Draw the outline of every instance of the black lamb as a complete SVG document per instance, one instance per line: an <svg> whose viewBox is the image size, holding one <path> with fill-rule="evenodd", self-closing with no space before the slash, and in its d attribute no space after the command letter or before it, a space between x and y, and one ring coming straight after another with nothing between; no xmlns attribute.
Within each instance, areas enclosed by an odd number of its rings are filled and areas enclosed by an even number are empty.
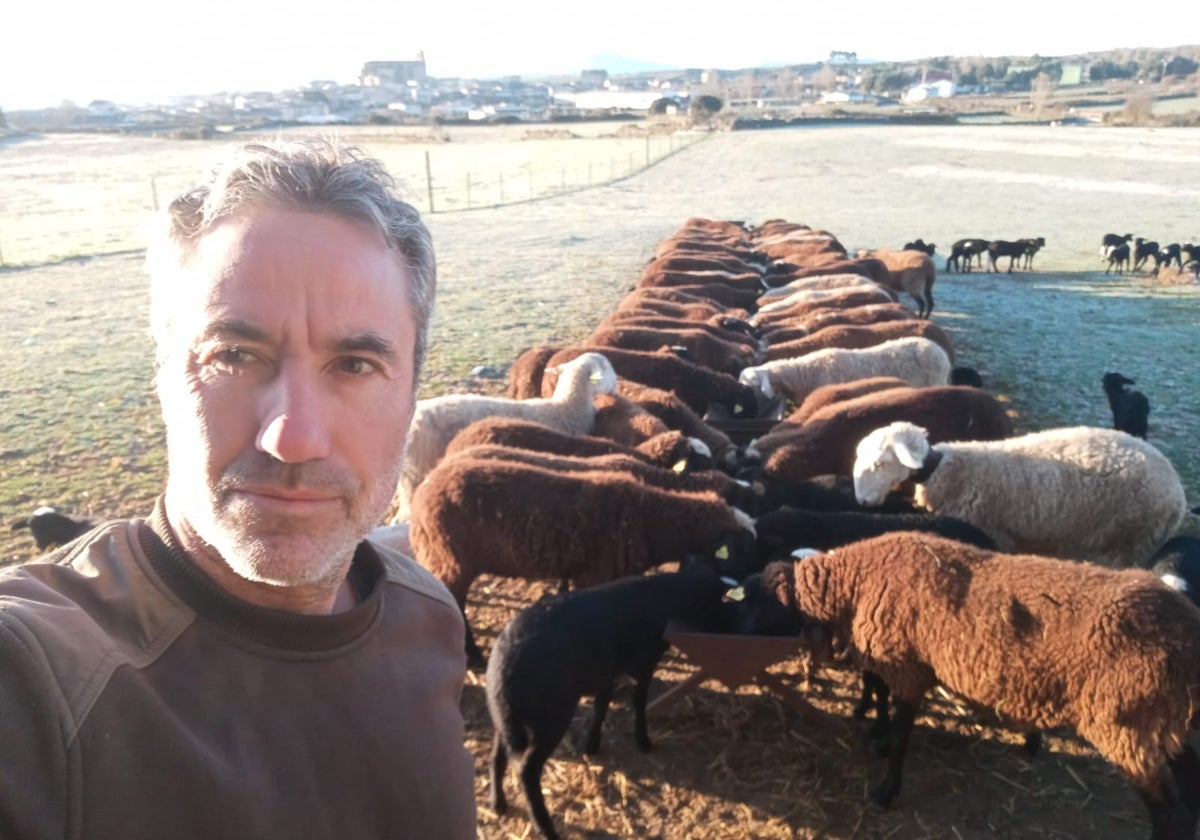
<svg viewBox="0 0 1200 840"><path fill-rule="evenodd" d="M1167 584L1181 592L1194 603L1200 606L1200 538L1182 534L1169 540L1152 556L1148 564L1152 571Z"/></svg>
<svg viewBox="0 0 1200 840"><path fill-rule="evenodd" d="M491 808L500 815L508 808L502 787L510 751L520 757L520 779L532 816L542 836L550 840L558 837L540 790L544 765L568 729L581 697L594 696L594 713L585 748L589 755L599 752L602 723L618 677L627 674L634 679L635 742L643 752L652 747L646 731L645 709L653 674L668 645L663 637L669 620L676 619L700 630L722 631L732 624L733 607L722 600L729 587L711 568L694 563L682 572L619 579L610 583L542 599L518 614L499 635L491 651L486 678L488 707L495 731L491 765Z"/></svg>
<svg viewBox="0 0 1200 840"><path fill-rule="evenodd" d="M1113 428L1144 439L1147 435L1150 408L1148 399L1141 391L1127 390L1125 386L1136 384L1135 381L1115 372L1108 372L1102 378L1102 383L1113 417Z"/></svg>
<svg viewBox="0 0 1200 840"><path fill-rule="evenodd" d="M934 516L922 513L888 514L860 511L820 511L788 507L759 516L755 521L757 568L749 571L760 571L769 561L783 559L795 549L806 548L825 550L894 531L920 531L929 532L988 549L995 549L995 542L978 527L955 518Z"/></svg>
<svg viewBox="0 0 1200 840"><path fill-rule="evenodd" d="M61 513L57 509L50 507L37 508L30 517L15 522L10 529L14 532L28 527L39 550L43 551L63 545L92 529L95 525L89 520L76 520Z"/></svg>

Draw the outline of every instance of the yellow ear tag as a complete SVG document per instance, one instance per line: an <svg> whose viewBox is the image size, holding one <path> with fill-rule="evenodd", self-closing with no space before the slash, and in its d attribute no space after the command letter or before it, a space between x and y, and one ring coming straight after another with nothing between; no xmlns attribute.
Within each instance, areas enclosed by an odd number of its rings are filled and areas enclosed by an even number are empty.
<svg viewBox="0 0 1200 840"><path fill-rule="evenodd" d="M725 560L729 559L729 551L727 546L723 545L714 553L715 558L721 560Z"/></svg>
<svg viewBox="0 0 1200 840"><path fill-rule="evenodd" d="M601 381L601 375L597 372L593 372L590 376L590 382L597 383Z"/></svg>
<svg viewBox="0 0 1200 840"><path fill-rule="evenodd" d="M738 587L728 590L726 596L730 601L740 602L745 599L745 592L743 586L738 586Z"/></svg>
<svg viewBox="0 0 1200 840"><path fill-rule="evenodd" d="M736 415L742 413L744 410L740 403L734 406L734 414Z"/></svg>
<svg viewBox="0 0 1200 840"><path fill-rule="evenodd" d="M687 463L686 459L681 459L673 464L671 468L673 472L681 474L685 471L687 467Z"/></svg>

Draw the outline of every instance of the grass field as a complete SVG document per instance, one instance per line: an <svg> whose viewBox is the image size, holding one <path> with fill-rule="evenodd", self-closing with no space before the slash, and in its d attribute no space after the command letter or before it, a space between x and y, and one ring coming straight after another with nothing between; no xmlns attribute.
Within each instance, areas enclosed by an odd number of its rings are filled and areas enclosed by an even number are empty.
<svg viewBox="0 0 1200 840"><path fill-rule="evenodd" d="M568 342L582 337L634 282L657 243L690 215L751 220L784 218L831 230L849 247L899 246L918 235L945 253L955 238L1045 236L1035 273L940 275L934 319L953 332L964 363L982 368L991 388L1010 402L1021 430L1109 422L1099 377L1108 369L1134 377L1152 402L1150 439L1176 463L1194 504L1200 500L1200 367L1193 362L1200 323L1200 289L1102 274L1098 244L1104 232L1131 232L1163 241L1200 241L1200 130L998 127L829 127L718 134L618 183L518 206L430 216L440 263L440 294L423 397L451 390L495 390L500 380L471 375L480 365L500 374L521 349L538 342ZM1053 737L1036 763L1018 757L1008 737L959 713L951 700L938 699L916 736L904 793L887 815L860 809L862 787L879 769L835 733L813 732L777 701L712 690L698 692L651 726L659 749L643 757L627 743L628 710L614 709L603 759L584 762L570 743L559 749L546 778L551 808L569 837L1001 838L1144 837L1149 832L1136 797L1085 747L1070 737ZM151 388L151 351L145 334L146 300L139 253L131 253L0 272L0 399L0 506L8 521L45 502L99 518L144 513L164 481L163 439ZM141 160L150 141L95 141L73 136L0 147L0 183L5 187L0 247L14 229L31 231L43 189L79 196L78 237L62 244L62 253L107 247L88 238L89 224L143 217L148 206ZM468 612L484 645L537 589L497 583L475 589ZM463 697L470 745L479 760L481 797L490 727L475 678ZM481 811L481 838L526 836L522 802L514 818L502 821ZM853 682L822 677L816 703L844 715ZM179 181L200 170L191 144L167 145ZM29 537L2 530L0 556L11 561L33 556ZM475 139L469 145L485 161L516 142ZM671 660L663 679L682 679L679 662Z"/></svg>

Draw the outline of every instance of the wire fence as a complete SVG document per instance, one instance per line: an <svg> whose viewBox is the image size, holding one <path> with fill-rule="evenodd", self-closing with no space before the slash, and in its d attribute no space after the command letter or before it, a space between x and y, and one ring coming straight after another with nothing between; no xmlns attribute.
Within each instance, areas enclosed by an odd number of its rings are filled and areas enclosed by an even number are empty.
<svg viewBox="0 0 1200 840"><path fill-rule="evenodd" d="M21 267L77 258L140 250L145 245L148 225L160 206L201 179L229 144L88 135L49 136L0 147L0 267ZM638 136L578 137L455 143L392 141L385 135L367 135L360 144L383 162L399 183L406 199L425 213L437 214L467 211L539 200L623 180L710 136L707 132L682 131Z"/></svg>

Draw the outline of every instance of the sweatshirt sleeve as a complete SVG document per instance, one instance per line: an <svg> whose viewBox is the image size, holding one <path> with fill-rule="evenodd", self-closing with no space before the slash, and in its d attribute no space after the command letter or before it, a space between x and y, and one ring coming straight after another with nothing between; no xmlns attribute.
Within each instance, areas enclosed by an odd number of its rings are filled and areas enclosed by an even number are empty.
<svg viewBox="0 0 1200 840"><path fill-rule="evenodd" d="M71 736L66 704L40 645L19 621L0 610L0 837L27 840L45 840L68 837L68 825L78 820L78 805L68 800L68 743Z"/></svg>

